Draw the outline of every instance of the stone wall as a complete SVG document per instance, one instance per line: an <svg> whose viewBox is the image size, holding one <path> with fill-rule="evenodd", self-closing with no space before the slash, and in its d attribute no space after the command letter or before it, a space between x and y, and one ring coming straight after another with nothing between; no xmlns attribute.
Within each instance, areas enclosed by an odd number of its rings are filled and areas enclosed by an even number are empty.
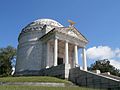
<svg viewBox="0 0 120 90"><path fill-rule="evenodd" d="M40 66L43 65L42 62L42 58L43 54L42 49L42 42L37 40L42 36L42 32L40 30L38 31L34 31L34 32L32 31L20 34L19 39L18 38L19 44L17 50L17 54L16 67L15 71L16 73L19 72L27 70L39 70L43 67Z"/></svg>
<svg viewBox="0 0 120 90"><path fill-rule="evenodd" d="M42 59L41 56L43 56L42 50L42 46L41 42L34 42L34 44L31 44L31 42L29 42L29 45L27 45L17 50L17 55L16 68L16 72L27 70L40 70L41 68Z"/></svg>
<svg viewBox="0 0 120 90"><path fill-rule="evenodd" d="M120 81L118 80L114 80L116 79L111 78L101 75L99 75L95 73L87 71L80 70L80 68L72 68L74 69L70 69L69 78L69 80L76 84L80 86L83 86L93 88L100 88L98 89L105 88L106 89L107 88L109 90L120 90Z"/></svg>
<svg viewBox="0 0 120 90"><path fill-rule="evenodd" d="M69 76L69 74L70 64L60 64L62 65L54 66L50 67L50 68L38 70L27 70L19 72L16 72L15 75L17 76L21 76L19 75L24 76L36 76L34 75L39 76L51 76L60 78L65 79L66 77L66 80Z"/></svg>
<svg viewBox="0 0 120 90"><path fill-rule="evenodd" d="M46 69L42 71L41 70L41 74L45 75L46 76L52 76L60 78L64 78L62 79L70 77L69 76L69 74L70 64L61 64L63 65L54 66L50 68Z"/></svg>

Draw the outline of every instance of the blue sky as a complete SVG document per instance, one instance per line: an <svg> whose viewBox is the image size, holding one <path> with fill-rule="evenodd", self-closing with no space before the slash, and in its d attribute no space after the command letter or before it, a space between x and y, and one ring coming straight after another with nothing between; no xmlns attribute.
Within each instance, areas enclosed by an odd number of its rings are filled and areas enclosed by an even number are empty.
<svg viewBox="0 0 120 90"><path fill-rule="evenodd" d="M90 48L96 47L97 48L100 46L105 47L105 46L109 47L112 51L116 51L114 50L119 49L120 43L120 0L18 0L0 0L0 47L6 47L7 45L11 45L15 47L17 47L18 42L17 41L18 36L21 31L22 28L31 22L37 19L42 18L49 18L54 19L60 22L62 25L67 26L69 25L67 21L69 19L70 19L77 23L76 24L75 27L89 40L89 44L87 46L88 50ZM116 59L116 57L113 58ZM87 62L90 63L90 61Z"/></svg>

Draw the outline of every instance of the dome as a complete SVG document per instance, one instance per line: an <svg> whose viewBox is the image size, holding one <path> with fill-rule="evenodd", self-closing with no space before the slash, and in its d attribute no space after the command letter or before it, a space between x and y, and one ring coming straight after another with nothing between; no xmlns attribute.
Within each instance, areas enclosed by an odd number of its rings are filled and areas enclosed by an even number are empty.
<svg viewBox="0 0 120 90"><path fill-rule="evenodd" d="M42 30L40 29L44 27L45 24L46 26L46 28L50 30L56 27L63 27L63 25L62 25L58 22L54 20L50 19L39 19L37 20L36 20L27 25L26 27L22 29L22 33L30 31L38 30Z"/></svg>
<svg viewBox="0 0 120 90"><path fill-rule="evenodd" d="M35 20L32 24L36 25L41 24L42 25L46 25L58 27L63 27L63 25L62 25L58 22L54 20L50 19L37 19L39 20Z"/></svg>

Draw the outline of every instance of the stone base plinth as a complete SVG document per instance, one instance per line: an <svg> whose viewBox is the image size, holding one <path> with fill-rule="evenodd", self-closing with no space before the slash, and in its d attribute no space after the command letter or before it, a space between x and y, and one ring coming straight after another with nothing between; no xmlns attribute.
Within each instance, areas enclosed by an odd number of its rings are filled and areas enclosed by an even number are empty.
<svg viewBox="0 0 120 90"><path fill-rule="evenodd" d="M18 76L52 76L65 79L65 78L68 79L69 75L70 64L60 64L62 65L54 66L50 67L50 68L38 70L26 70L19 72L15 72L15 75Z"/></svg>

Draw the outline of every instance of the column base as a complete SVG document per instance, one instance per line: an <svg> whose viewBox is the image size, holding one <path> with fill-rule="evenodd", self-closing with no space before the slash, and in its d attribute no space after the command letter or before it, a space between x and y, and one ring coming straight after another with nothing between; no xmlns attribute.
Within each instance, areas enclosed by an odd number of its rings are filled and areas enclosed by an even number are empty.
<svg viewBox="0 0 120 90"><path fill-rule="evenodd" d="M70 64L65 64L65 78L68 79L69 77L69 71L71 67L70 68Z"/></svg>
<svg viewBox="0 0 120 90"><path fill-rule="evenodd" d="M46 66L46 68L49 68L49 66Z"/></svg>
<svg viewBox="0 0 120 90"><path fill-rule="evenodd" d="M75 64L75 67L80 67L80 65L79 64Z"/></svg>

